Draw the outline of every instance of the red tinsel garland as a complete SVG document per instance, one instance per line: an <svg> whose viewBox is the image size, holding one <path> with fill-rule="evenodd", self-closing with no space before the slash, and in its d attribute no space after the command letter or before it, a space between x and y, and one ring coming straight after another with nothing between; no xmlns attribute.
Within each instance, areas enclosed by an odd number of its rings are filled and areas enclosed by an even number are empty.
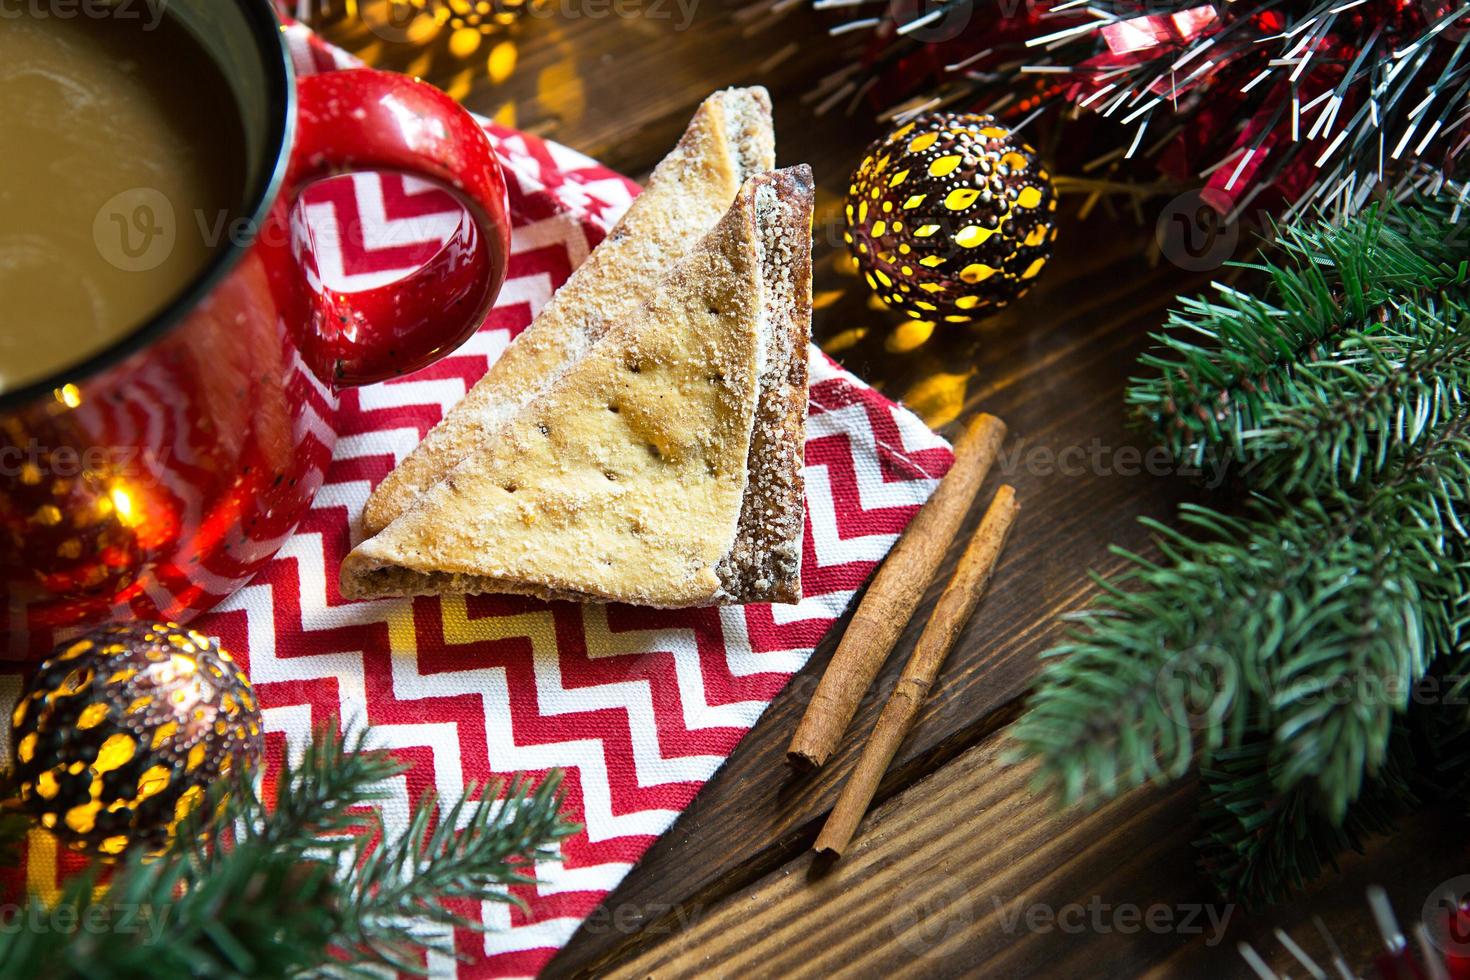
<svg viewBox="0 0 1470 980"><path fill-rule="evenodd" d="M1085 7L1076 0L952 0L921 11L914 3L890 3L858 56L867 71L845 85L879 109L899 103L898 117L936 106L992 112L1014 123L1041 109L1060 106L1114 120L1126 156L1153 156L1160 173L1174 180L1205 180L1205 197L1224 212L1250 205L1275 210L1305 203L1317 194L1362 200L1388 174L1390 186L1437 170L1452 178L1457 155L1470 141L1470 44L1470 5L1461 0L1221 1L1162 10L1158 0L1108 0Z"/></svg>

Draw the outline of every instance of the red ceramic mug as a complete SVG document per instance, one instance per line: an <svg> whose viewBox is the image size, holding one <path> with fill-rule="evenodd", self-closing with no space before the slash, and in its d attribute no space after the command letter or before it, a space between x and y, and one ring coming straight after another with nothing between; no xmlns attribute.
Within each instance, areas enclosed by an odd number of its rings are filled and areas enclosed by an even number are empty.
<svg viewBox="0 0 1470 980"><path fill-rule="evenodd" d="M341 71L295 79L282 32L268 0L170 0L169 9L204 44L234 87L251 151L244 228L162 312L105 351L37 384L0 395L0 543L10 656L41 653L54 629L127 616L188 620L235 591L273 556L304 515L324 478L335 440L332 422L338 390L412 371L453 350L480 326L503 281L510 234L504 178L488 140L471 116L436 89L403 76L367 70ZM393 171L437 182L458 196L467 213L457 232L421 270L390 286L353 294L326 293L309 285L316 277L311 241L290 225L301 190L320 178L355 170Z"/></svg>

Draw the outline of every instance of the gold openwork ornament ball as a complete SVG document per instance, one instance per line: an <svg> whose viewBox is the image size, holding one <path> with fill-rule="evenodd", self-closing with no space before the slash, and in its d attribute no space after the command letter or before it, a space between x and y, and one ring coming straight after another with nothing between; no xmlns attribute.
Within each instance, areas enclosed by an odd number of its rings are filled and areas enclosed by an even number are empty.
<svg viewBox="0 0 1470 980"><path fill-rule="evenodd" d="M60 645L29 680L12 715L12 760L23 807L41 824L74 849L96 856L112 857L135 845L154 851L169 842L179 821L203 800L207 786L233 771L258 764L262 751L261 718L248 679L218 643L200 633L171 624L134 623L100 628Z"/></svg>
<svg viewBox="0 0 1470 980"><path fill-rule="evenodd" d="M1048 174L1037 153L992 116L942 112L921 116L871 145L851 181L846 207L846 240L866 281L885 302L917 319L953 323L968 323L1003 307L1029 290L1050 256L1055 230L1056 195Z"/></svg>

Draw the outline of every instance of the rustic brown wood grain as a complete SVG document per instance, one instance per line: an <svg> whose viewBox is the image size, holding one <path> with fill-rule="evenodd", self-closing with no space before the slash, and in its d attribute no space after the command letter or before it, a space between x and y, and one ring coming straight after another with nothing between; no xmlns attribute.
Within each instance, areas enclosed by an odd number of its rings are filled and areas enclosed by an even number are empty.
<svg viewBox="0 0 1470 980"><path fill-rule="evenodd" d="M1383 842L1344 862L1343 872L1268 917L1253 917L1206 892L1191 873L1189 842L1195 834L1192 785L1134 793L1091 812L1056 813L1028 789L1033 768L1003 766L999 741L990 739L869 814L852 849L836 864L824 865L807 852L718 903L682 905L659 940L609 975L666 978L702 974L799 978L836 976L1133 977L1253 977L1236 950L1238 942L1249 941L1280 974L1305 975L1271 932L1280 926L1328 971L1331 953L1310 919L1321 914L1353 965L1366 965L1378 941L1362 896L1368 884L1387 883L1401 923L1417 917L1430 890L1463 855L1450 815L1430 811L1411 822L1396 843ZM613 926L611 915L596 927Z"/></svg>
<svg viewBox="0 0 1470 980"><path fill-rule="evenodd" d="M672 144L698 102L712 89L734 84L764 83L774 94L780 161L812 163L818 182L815 335L841 362L942 426L983 409L1005 418L1013 434L981 500L1001 481L1013 484L1026 506L1024 526L1008 545L989 598L982 604L878 793L882 805L860 832L854 851L828 876L813 876L805 853L953 565L952 554L832 761L820 773L798 778L784 766L784 747L836 639L829 638L700 795L548 968L547 976L587 976L615 968L627 974L883 975L1240 976L1234 930L1272 948L1267 923L1279 922L1301 935L1309 913L1321 911L1360 964L1373 946L1361 895L1367 881L1389 883L1405 913L1446 873L1451 828L1442 816L1424 815L1396 839L1288 908L1246 925L1234 918L1230 941L1207 947L1199 935L1089 932L1078 936L1006 928L1004 916L1018 905L1098 901L1167 905L1208 900L1192 867L1191 786L1134 794L1091 813L1057 813L1026 789L1026 773L997 765L1000 730L1017 715L1040 653L1061 634L1056 614L1076 607L1092 592L1086 571L1119 567L1107 546L1145 547L1137 516L1168 517L1177 501L1201 496L1198 481L1175 472L1140 473L1147 443L1127 428L1120 397L1136 356L1178 291L1199 287L1205 278L1148 262L1154 228L1098 209L1084 222L1066 200L1058 252L1033 294L978 329L945 329L922 344L897 316L875 305L843 257L839 211L849 173L880 129L866 114L815 116L801 98L838 61L821 17L799 1L774 31L750 34L743 4L702 0L687 31L668 18L589 16L597 0L559 0L574 16L524 22L507 36L487 38L471 59L449 58L445 36L419 45L383 43L357 25L339 22L328 34L381 64L426 76L478 111L565 143L633 176L644 176ZM515 45L515 70L498 84L486 76L488 53L501 42Z"/></svg>

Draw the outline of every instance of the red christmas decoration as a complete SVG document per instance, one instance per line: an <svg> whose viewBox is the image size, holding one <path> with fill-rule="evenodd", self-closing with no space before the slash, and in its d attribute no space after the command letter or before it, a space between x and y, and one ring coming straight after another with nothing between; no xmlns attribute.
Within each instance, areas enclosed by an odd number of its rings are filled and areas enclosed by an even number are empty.
<svg viewBox="0 0 1470 980"><path fill-rule="evenodd" d="M898 122L935 105L992 113L1014 125L1047 108L1100 119L1115 137L1100 160L1150 158L1167 179L1205 183L1205 199L1224 212L1256 207L1287 212L1314 204L1353 212L1375 193L1433 189L1454 176L1458 155L1469 144L1470 4L1463 0L1367 0L1354 5L1327 0L1290 4L1180 2L1178 7L1144 0L1099 0L1084 7L1068 0L1033 0L1017 9L951 0L939 7L894 2L883 17L837 26L839 37L872 26L856 57L864 70L836 74L821 86L823 109L862 99Z"/></svg>

